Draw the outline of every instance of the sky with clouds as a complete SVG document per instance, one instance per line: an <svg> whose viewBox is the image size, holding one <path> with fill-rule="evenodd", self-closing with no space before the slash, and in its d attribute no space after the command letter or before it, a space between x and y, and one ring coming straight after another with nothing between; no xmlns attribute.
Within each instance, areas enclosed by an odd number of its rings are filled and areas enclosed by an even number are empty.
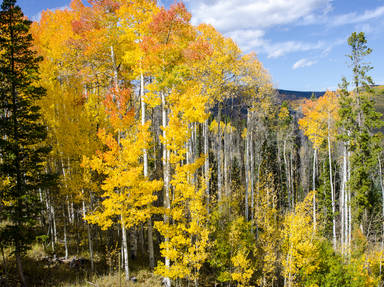
<svg viewBox="0 0 384 287"><path fill-rule="evenodd" d="M349 53L347 38L353 32L365 31L368 41L368 45L373 51L367 60L374 68L371 74L376 84L384 84L384 0L211 0L188 0L184 2L192 15L192 23L196 25L203 22L211 24L226 36L233 38L242 50L247 53L252 51L256 52L260 60L271 75L276 87L282 89L305 90L312 91L316 90L335 89L340 81L342 76L351 77L351 72L345 55ZM37 19L41 11L48 8L52 9L65 7L70 0L17 0L27 17ZM159 3L168 7L174 0L163 0Z"/></svg>

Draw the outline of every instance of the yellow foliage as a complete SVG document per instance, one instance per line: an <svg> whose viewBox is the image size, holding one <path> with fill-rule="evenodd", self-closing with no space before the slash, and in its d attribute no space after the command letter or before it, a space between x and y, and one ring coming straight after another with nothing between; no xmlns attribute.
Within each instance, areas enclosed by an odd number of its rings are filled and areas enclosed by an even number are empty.
<svg viewBox="0 0 384 287"><path fill-rule="evenodd" d="M237 286L241 287L252 286L248 284L250 280L251 279L254 272L251 261L250 259L247 259L248 253L244 250L240 250L235 256L231 258L232 263L234 267L234 271L231 274L232 279L237 282L239 282Z"/></svg>
<svg viewBox="0 0 384 287"><path fill-rule="evenodd" d="M283 229L282 233L283 237L282 249L283 253L282 256L283 274L291 286L298 286L298 275L300 271L307 275L311 274L319 269L319 253L320 251L319 240L313 228L313 220L311 215L312 209L312 202L315 195L315 191L311 191L305 198L303 202L298 203L294 211L290 212L285 216L283 224Z"/></svg>
<svg viewBox="0 0 384 287"><path fill-rule="evenodd" d="M102 130L99 133L100 140L105 144L108 149L104 152L99 152L98 155L91 158L84 157L83 162L83 166L94 170L106 176L101 188L104 190L102 205L99 209L87 215L86 220L91 223L97 224L104 229L110 228L115 219L129 228L145 221L152 215L151 203L157 199L155 192L161 190L163 183L159 180L150 180L143 175L143 166L140 162L143 148L147 148L150 141L150 136L148 131L149 123L147 123L143 126L136 123L126 128L126 130L118 135L118 139ZM124 217L124 223L120 220Z"/></svg>
<svg viewBox="0 0 384 287"><path fill-rule="evenodd" d="M328 90L323 96L316 100L307 100L302 106L302 110L304 117L299 120L299 125L311 142L312 142L315 149L319 149L324 140L329 136L331 140L337 133L336 124L335 124L338 119L338 112L339 106L337 97L335 93Z"/></svg>

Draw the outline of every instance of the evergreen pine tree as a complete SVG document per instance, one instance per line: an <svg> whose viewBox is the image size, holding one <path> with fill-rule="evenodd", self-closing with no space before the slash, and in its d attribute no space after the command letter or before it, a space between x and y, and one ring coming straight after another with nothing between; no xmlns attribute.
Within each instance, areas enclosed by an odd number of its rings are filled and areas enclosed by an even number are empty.
<svg viewBox="0 0 384 287"><path fill-rule="evenodd" d="M42 59L37 57L32 49L32 37L29 31L31 22L25 18L20 8L15 5L16 0L4 0L1 6L0 17L0 147L0 196L2 200L0 211L0 218L8 223L2 226L0 232L1 240L14 247L18 272L23 286L27 285L22 266L21 258L34 238L36 226L36 219L39 213L38 189L43 187L48 179L45 172L45 159L49 150L44 144L47 130L39 121L40 115L36 101L45 94L45 90L37 84L39 78L38 63Z"/></svg>
<svg viewBox="0 0 384 287"><path fill-rule="evenodd" d="M348 150L350 153L350 165L348 175L348 187L350 188L352 197L351 202L353 210L353 221L360 223L360 227L363 231L374 203L371 199L373 198L374 186L372 177L370 176L377 164L377 157L380 150L379 142L380 138L377 129L383 125L381 118L382 115L375 110L372 87L373 82L368 73L373 68L367 63L363 59L371 53L371 49L367 47L367 41L363 32L358 33L354 32L348 39L348 43L351 48L351 54L347 55L351 62L351 66L353 71L352 92L348 92L349 84L344 78L341 85L340 112L341 125L343 128L342 139L347 145Z"/></svg>

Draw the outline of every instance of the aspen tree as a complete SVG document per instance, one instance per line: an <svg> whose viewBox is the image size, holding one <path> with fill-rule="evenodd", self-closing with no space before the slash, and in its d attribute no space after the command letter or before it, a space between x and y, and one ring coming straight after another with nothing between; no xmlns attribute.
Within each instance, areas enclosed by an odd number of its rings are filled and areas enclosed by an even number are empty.
<svg viewBox="0 0 384 287"><path fill-rule="evenodd" d="M91 223L98 224L104 230L110 227L114 222L118 222L122 227L123 237L123 241L126 241L124 231L141 223L146 222L151 215L151 211L150 204L156 199L155 192L161 189L162 185L162 181L156 180L149 180L143 173L143 164L138 161L143 156L143 147L148 147L149 138L150 136L148 131L149 123L143 126L135 123L133 110L129 106L130 93L128 89L119 93L113 92L107 99L106 105L109 110L111 126L114 128L113 133L109 133L104 130L100 130L98 135L102 143L106 145L107 149L105 152L98 152L98 155L92 158L84 157L82 165L106 176L102 186L104 192L101 209L97 209L88 213L86 220ZM128 280L129 276L127 246L124 246L125 258L126 279Z"/></svg>

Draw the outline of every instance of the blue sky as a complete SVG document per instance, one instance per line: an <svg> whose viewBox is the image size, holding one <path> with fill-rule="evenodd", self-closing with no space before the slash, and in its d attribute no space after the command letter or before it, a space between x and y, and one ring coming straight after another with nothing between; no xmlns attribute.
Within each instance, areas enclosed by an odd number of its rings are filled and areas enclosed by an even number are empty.
<svg viewBox="0 0 384 287"><path fill-rule="evenodd" d="M198 24L203 22L212 24L225 35L233 38L244 52L255 51L259 58L271 75L276 88L299 90L316 90L335 89L343 75L350 79L351 75L346 56L349 52L347 38L353 32L365 31L368 41L368 46L374 50L367 60L374 68L371 74L376 84L384 84L384 0L255 0L189 0L184 2L193 15L192 22ZM62 8L68 6L70 0L17 0L27 17L37 19L40 12L45 9ZM175 1L172 0L161 0L161 4L167 6Z"/></svg>

